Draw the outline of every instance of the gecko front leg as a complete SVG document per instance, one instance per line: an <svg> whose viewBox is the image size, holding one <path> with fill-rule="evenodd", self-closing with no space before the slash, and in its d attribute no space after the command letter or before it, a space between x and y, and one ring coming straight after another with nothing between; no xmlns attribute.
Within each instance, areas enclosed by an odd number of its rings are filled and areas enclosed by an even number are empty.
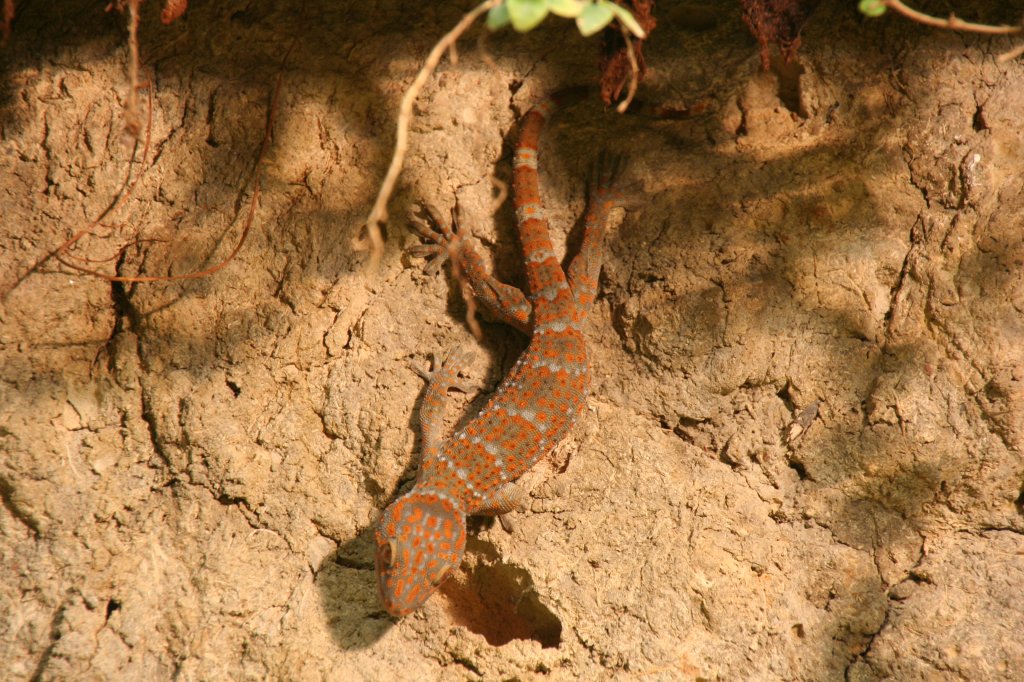
<svg viewBox="0 0 1024 682"><path fill-rule="evenodd" d="M407 250L411 256L429 258L425 271L429 274L435 274L450 256L467 279L477 301L497 319L527 334L532 330L532 306L522 291L516 287L500 282L487 271L483 259L474 247L459 234L454 215L451 224L444 221L433 207L423 206L423 215L411 214L411 227L427 243L414 246Z"/></svg>

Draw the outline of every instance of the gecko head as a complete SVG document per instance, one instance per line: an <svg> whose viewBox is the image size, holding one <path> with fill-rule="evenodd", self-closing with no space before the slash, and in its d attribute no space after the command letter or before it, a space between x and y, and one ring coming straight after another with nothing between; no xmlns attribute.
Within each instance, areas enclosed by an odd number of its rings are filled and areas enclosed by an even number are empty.
<svg viewBox="0 0 1024 682"><path fill-rule="evenodd" d="M466 530L465 513L456 500L442 493L414 490L394 502L383 514L376 529L376 567L379 593L386 610L393 616L400 617L414 611L428 599L445 579L461 562L465 548Z"/></svg>

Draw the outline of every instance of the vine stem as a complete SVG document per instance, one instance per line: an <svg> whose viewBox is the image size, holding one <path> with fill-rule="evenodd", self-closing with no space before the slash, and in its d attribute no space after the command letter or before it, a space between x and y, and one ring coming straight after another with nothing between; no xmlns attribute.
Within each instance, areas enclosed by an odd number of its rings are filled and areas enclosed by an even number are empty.
<svg viewBox="0 0 1024 682"><path fill-rule="evenodd" d="M995 26L964 21L951 13L947 19L940 18L923 13L906 5L900 0L883 0L884 5L888 8L919 23L934 27L992 35L1004 35L1017 33L1021 31L1023 27L1005 25Z"/></svg>

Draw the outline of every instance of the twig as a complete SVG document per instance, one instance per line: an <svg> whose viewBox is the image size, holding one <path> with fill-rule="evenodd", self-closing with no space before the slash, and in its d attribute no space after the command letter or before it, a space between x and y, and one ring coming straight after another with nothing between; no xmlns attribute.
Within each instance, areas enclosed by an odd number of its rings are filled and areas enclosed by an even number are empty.
<svg viewBox="0 0 1024 682"><path fill-rule="evenodd" d="M996 26L963 21L951 13L947 19L943 19L926 14L909 7L899 0L882 0L885 6L917 22L925 25L953 30L959 30L992 35L1003 35L1021 32L1022 27L1005 25Z"/></svg>
<svg viewBox="0 0 1024 682"><path fill-rule="evenodd" d="M639 66L630 34L625 27L620 24L619 26L625 45L627 57L629 61L631 69L630 79L626 97L617 105L616 109L618 113L623 114L626 112L636 93L639 79Z"/></svg>
<svg viewBox="0 0 1024 682"><path fill-rule="evenodd" d="M411 120L413 103L440 61L445 51L449 50L480 15L499 4L501 0L486 0L466 13L453 29L443 36L430 52L421 69L404 95L399 108L394 152L387 173L365 224L366 237L357 236L352 239L353 249L361 251L370 250L369 271L376 271L383 254L383 238L380 226L388 220L387 204L392 194L403 165L408 146L408 130Z"/></svg>

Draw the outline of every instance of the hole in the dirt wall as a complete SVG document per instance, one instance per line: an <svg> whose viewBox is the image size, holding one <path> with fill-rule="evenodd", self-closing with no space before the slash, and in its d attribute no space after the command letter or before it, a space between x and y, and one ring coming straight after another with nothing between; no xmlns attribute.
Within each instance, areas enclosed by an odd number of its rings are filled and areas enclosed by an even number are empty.
<svg viewBox="0 0 1024 682"><path fill-rule="evenodd" d="M803 102L800 80L805 70L796 57L789 61L779 55L773 55L771 62L771 71L776 75L778 83L778 96L783 105L790 111L799 116L806 119L809 115Z"/></svg>
<svg viewBox="0 0 1024 682"><path fill-rule="evenodd" d="M979 132L984 130L988 130L989 126L986 119L984 110L982 106L978 105L972 119L972 126L974 130Z"/></svg>
<svg viewBox="0 0 1024 682"><path fill-rule="evenodd" d="M475 566L466 567L463 579L448 580L441 588L449 603L449 609L455 622L482 636L493 646L501 646L515 639L538 641L544 649L558 647L561 642L562 625L558 617L540 601L529 573L522 568L503 563L498 559L493 563L485 563L484 555L494 556L493 550L474 548L474 544L484 546L489 543L470 539L468 549L482 558Z"/></svg>

